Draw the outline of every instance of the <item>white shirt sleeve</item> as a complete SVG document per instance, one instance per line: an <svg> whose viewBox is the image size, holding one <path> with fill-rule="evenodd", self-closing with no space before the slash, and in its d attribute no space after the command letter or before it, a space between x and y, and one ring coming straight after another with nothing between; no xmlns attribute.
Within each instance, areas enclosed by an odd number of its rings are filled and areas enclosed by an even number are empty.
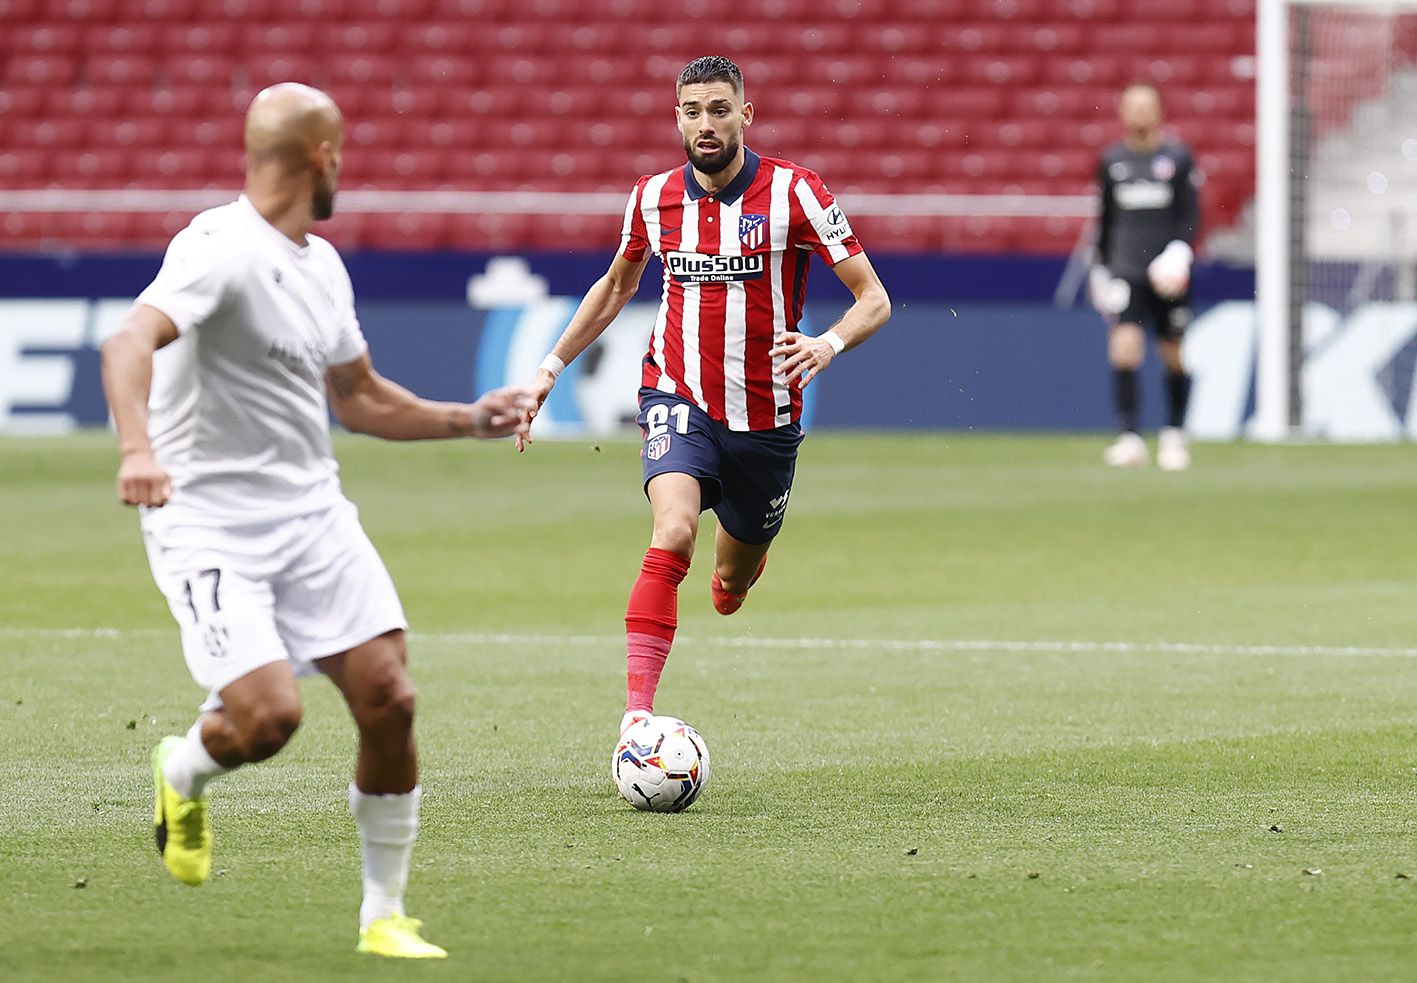
<svg viewBox="0 0 1417 983"><path fill-rule="evenodd" d="M137 298L137 302L154 307L172 320L180 334L185 334L198 326L218 308L224 299L232 273L233 257L220 255L219 236L202 232L190 226L177 234L169 245L162 266L154 280Z"/></svg>
<svg viewBox="0 0 1417 983"><path fill-rule="evenodd" d="M336 268L337 292L340 304L339 323L336 339L326 356L326 366L335 366L349 363L359 358L369 349L357 317L352 284L346 268L336 252L331 248Z"/></svg>

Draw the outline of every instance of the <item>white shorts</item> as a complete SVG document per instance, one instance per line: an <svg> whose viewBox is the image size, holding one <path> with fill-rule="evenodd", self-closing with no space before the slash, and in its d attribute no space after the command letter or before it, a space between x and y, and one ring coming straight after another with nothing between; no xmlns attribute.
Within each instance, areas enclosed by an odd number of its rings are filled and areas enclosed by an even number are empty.
<svg viewBox="0 0 1417 983"><path fill-rule="evenodd" d="M219 707L222 688L263 665L287 659L300 676L314 671L314 661L343 652L391 630L407 628L400 600L383 562L358 521L358 509L346 499L324 511L270 522L214 527L145 520L143 534L153 576L180 627L184 656L194 680L210 694L204 709Z"/></svg>

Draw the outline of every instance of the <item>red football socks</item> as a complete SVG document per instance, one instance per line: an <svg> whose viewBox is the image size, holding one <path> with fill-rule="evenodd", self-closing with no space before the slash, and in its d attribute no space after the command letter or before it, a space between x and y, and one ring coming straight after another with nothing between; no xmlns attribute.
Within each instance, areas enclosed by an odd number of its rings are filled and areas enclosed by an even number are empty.
<svg viewBox="0 0 1417 983"><path fill-rule="evenodd" d="M650 548L646 553L640 573L630 593L626 616L627 664L627 691L626 710L652 711L655 693L677 629L677 590L690 568L690 558L662 549Z"/></svg>

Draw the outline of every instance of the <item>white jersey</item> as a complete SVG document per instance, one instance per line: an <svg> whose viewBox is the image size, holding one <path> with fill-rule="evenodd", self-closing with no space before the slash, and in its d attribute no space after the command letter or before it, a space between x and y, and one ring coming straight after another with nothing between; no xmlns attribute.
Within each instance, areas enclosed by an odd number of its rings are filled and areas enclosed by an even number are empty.
<svg viewBox="0 0 1417 983"><path fill-rule="evenodd" d="M326 241L313 235L300 247L268 223L243 195L237 202L202 212L170 242L160 273L136 300L160 310L176 324L180 338L156 354L149 412L149 432L157 461L172 477L174 492L167 506L146 512L148 519L177 524L224 525L280 519L326 508L342 499L331 445L324 377L327 367L359 359L367 347L355 314L352 285L338 252Z"/></svg>

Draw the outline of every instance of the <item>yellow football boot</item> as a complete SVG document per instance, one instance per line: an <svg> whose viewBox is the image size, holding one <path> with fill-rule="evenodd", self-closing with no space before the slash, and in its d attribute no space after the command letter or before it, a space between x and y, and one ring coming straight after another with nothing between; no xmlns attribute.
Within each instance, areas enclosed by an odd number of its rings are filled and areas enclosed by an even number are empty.
<svg viewBox="0 0 1417 983"><path fill-rule="evenodd" d="M418 958L440 959L448 957L445 950L424 940L418 932L423 922L398 914L375 920L366 928L361 929L356 952L395 958Z"/></svg>
<svg viewBox="0 0 1417 983"><path fill-rule="evenodd" d="M205 798L191 799L183 798L164 778L164 762L183 741L183 737L169 736L163 739L151 753L155 794L154 827L157 848L165 866L176 879L189 886L198 886L209 878L211 867L212 841Z"/></svg>

